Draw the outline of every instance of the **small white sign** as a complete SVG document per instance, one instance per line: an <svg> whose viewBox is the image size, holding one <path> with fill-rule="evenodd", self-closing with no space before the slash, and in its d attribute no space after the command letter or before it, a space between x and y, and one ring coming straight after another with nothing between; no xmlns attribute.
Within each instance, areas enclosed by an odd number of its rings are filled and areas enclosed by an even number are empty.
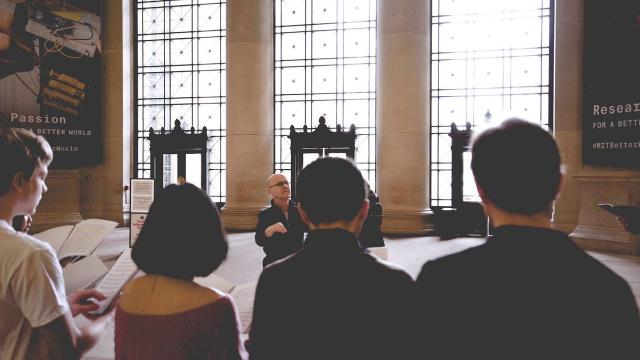
<svg viewBox="0 0 640 360"><path fill-rule="evenodd" d="M130 219L131 219L130 226L130 247L132 247L139 235L148 214L146 213L132 213Z"/></svg>
<svg viewBox="0 0 640 360"><path fill-rule="evenodd" d="M148 212L154 197L154 179L131 179L131 213L146 213Z"/></svg>

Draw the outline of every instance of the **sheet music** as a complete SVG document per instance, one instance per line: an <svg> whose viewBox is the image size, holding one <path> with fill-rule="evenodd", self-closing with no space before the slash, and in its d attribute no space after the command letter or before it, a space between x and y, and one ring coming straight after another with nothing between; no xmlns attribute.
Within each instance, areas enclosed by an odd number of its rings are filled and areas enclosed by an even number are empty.
<svg viewBox="0 0 640 360"><path fill-rule="evenodd" d="M87 256L93 252L99 245L107 234L109 234L117 225L117 223L112 221L97 219L90 219L78 223L72 231L58 255L59 260L71 256Z"/></svg>
<svg viewBox="0 0 640 360"><path fill-rule="evenodd" d="M108 270L102 261L95 255L91 255L77 262L70 264L63 269L63 275L66 293L68 294L79 289L84 288L93 283L107 272Z"/></svg>
<svg viewBox="0 0 640 360"><path fill-rule="evenodd" d="M113 266L105 276L98 284L95 289L107 296L108 298L98 303L100 307L95 313L103 313L119 293L124 286L133 276L138 271L137 267L131 258L131 249L126 249L120 256Z"/></svg>
<svg viewBox="0 0 640 360"><path fill-rule="evenodd" d="M65 225L46 230L33 236L40 240L44 241L48 243L52 246L56 253L59 253L65 242L69 236L74 227L73 225Z"/></svg>

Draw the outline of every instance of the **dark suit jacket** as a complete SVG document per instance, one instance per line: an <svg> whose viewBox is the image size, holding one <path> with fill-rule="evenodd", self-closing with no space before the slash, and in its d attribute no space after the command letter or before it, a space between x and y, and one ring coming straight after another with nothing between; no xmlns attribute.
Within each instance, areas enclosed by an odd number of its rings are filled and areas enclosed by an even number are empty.
<svg viewBox="0 0 640 360"><path fill-rule="evenodd" d="M302 248L304 233L308 228L301 219L294 203L290 199L288 210L288 220L282 211L276 206L272 202L270 207L263 209L259 214L255 237L256 244L263 247L266 256L263 261L263 267L275 261L283 258L293 253ZM275 233L268 239L264 233L265 229L280 221L287 229L287 234Z"/></svg>
<svg viewBox="0 0 640 360"><path fill-rule="evenodd" d="M421 326L419 342L423 347L424 358L441 359L524 359L640 359L640 320L636 303L627 283L612 271L577 246L563 233L549 229L513 226L503 226L496 229L486 244L426 263L417 280Z"/></svg>
<svg viewBox="0 0 640 360"><path fill-rule="evenodd" d="M370 189L368 197L370 205L367 217L364 222L360 233L358 239L363 248L376 247L385 247L383 236L381 229L382 217L382 207L376 194Z"/></svg>
<svg viewBox="0 0 640 360"><path fill-rule="evenodd" d="M414 309L413 282L410 276L402 270L390 266L369 255L367 250L362 250L353 234L344 230L335 229L314 231L309 234L301 251L264 269L257 285L250 337L250 359L288 360L313 359L333 360L340 359L408 359L413 354L412 345Z"/></svg>

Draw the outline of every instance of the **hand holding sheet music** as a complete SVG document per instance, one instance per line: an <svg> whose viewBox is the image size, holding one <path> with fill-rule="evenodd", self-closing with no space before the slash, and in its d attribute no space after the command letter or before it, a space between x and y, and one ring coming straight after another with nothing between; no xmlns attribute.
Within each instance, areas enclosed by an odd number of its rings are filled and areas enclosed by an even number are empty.
<svg viewBox="0 0 640 360"><path fill-rule="evenodd" d="M108 297L105 300L97 302L100 308L91 314L102 314L110 307L111 303L115 300L126 283L134 276L137 271L137 267L131 258L131 249L126 249L120 256L114 265L104 277L97 285L95 289Z"/></svg>
<svg viewBox="0 0 640 360"><path fill-rule="evenodd" d="M640 234L640 207L627 205L615 205L603 203L599 203L598 206L616 216L617 219L624 229L633 234Z"/></svg>
<svg viewBox="0 0 640 360"><path fill-rule="evenodd" d="M95 255L91 255L84 258L63 268L63 276L65 284L65 292L69 294L77 290L85 288L94 283L98 279L104 275L108 270L104 263Z"/></svg>
<svg viewBox="0 0 640 360"><path fill-rule="evenodd" d="M82 221L75 225L67 225L54 228L45 231L33 236L47 242L57 251L58 259L61 260L72 257L81 257L90 255L100 244L107 235L117 226L117 222L99 219L88 219Z"/></svg>
<svg viewBox="0 0 640 360"><path fill-rule="evenodd" d="M607 203L599 203L597 206L607 211L616 216L631 217L636 217L640 218L640 207L628 205L615 205Z"/></svg>
<svg viewBox="0 0 640 360"><path fill-rule="evenodd" d="M72 256L87 256L93 252L99 245L107 234L108 234L117 226L116 222L98 219L90 219L82 222L74 227L63 246L58 255L59 259L63 259Z"/></svg>

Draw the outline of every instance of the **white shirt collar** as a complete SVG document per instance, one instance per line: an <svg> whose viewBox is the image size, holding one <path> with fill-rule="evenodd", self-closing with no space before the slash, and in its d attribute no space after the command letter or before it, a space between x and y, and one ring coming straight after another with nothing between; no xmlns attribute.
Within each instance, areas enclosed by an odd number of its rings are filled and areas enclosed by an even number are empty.
<svg viewBox="0 0 640 360"><path fill-rule="evenodd" d="M0 229L7 230L14 230L12 225L8 223L4 220L0 219Z"/></svg>

